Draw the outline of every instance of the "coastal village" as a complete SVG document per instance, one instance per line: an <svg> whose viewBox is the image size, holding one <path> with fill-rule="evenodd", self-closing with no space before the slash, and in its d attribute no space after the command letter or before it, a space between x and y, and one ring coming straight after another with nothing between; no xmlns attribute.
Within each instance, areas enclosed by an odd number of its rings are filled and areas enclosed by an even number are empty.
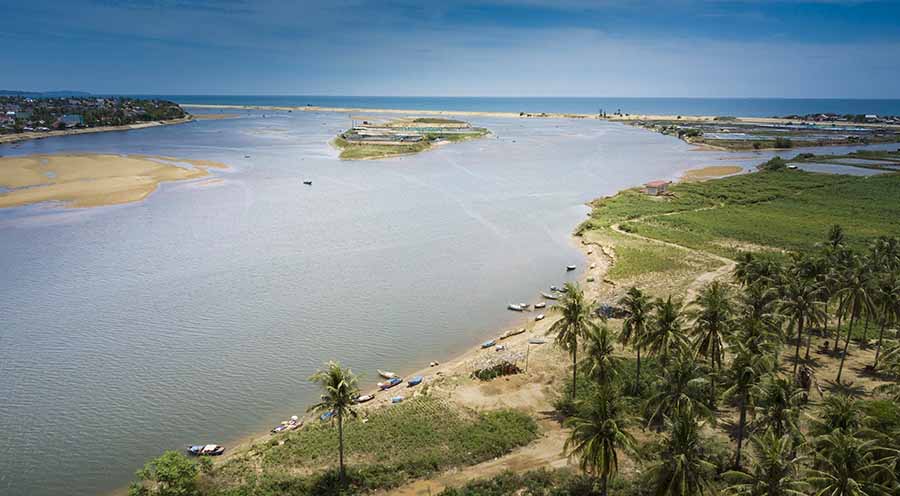
<svg viewBox="0 0 900 496"><path fill-rule="evenodd" d="M71 129L83 129L104 126L120 126L153 121L163 121L183 118L187 115L181 107L170 101L152 99L148 100L114 96L110 97L88 96L59 97L0 96L0 134L37 133Z"/></svg>

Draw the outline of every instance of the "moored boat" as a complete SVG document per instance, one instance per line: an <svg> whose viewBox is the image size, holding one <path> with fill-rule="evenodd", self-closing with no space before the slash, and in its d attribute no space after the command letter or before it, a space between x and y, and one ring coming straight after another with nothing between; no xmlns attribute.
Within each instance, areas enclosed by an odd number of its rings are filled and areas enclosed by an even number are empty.
<svg viewBox="0 0 900 496"><path fill-rule="evenodd" d="M545 317L545 315L544 314L540 314L535 317L535 321L539 321L544 319Z"/></svg>
<svg viewBox="0 0 900 496"><path fill-rule="evenodd" d="M413 387L422 383L424 378L421 376L416 376L408 380L408 387Z"/></svg>
<svg viewBox="0 0 900 496"><path fill-rule="evenodd" d="M391 403L394 404L402 402L404 399L404 397L402 396L396 396L392 398L391 399Z"/></svg>
<svg viewBox="0 0 900 496"><path fill-rule="evenodd" d="M543 292L541 292L541 296L546 299L553 300L557 300L558 298L558 296L554 294Z"/></svg>
<svg viewBox="0 0 900 496"><path fill-rule="evenodd" d="M395 377L383 382L378 383L378 387L382 390L389 389L401 383L403 381L399 378Z"/></svg>
<svg viewBox="0 0 900 496"><path fill-rule="evenodd" d="M379 369L377 371L380 376L386 379L391 379L397 377L395 373L387 371L383 371Z"/></svg>
<svg viewBox="0 0 900 496"><path fill-rule="evenodd" d="M195 456L218 456L224 453L225 449L223 446L212 444L208 444L206 445L193 445L188 447L187 450L188 454Z"/></svg>
<svg viewBox="0 0 900 496"><path fill-rule="evenodd" d="M572 271L576 270L576 266L574 265L570 265L566 266L566 268L567 271Z"/></svg>
<svg viewBox="0 0 900 496"><path fill-rule="evenodd" d="M540 303L535 303L534 306L535 309L544 308L546 307L546 302L538 302Z"/></svg>
<svg viewBox="0 0 900 496"><path fill-rule="evenodd" d="M367 394L369 395L365 395L357 397L354 401L357 403L364 403L370 401L375 398L375 394Z"/></svg>
<svg viewBox="0 0 900 496"><path fill-rule="evenodd" d="M510 310L521 312L525 310L524 309L521 305L517 304L510 303L507 308Z"/></svg>
<svg viewBox="0 0 900 496"><path fill-rule="evenodd" d="M310 180L305 180L304 179L303 184L308 185L312 185L312 181Z"/></svg>
<svg viewBox="0 0 900 496"><path fill-rule="evenodd" d="M482 342L481 348L484 349L490 348L494 346L496 343L496 341L494 340L490 340L483 343Z"/></svg>
<svg viewBox="0 0 900 496"><path fill-rule="evenodd" d="M321 421L325 421L329 420L334 416L334 412L332 411L327 411L320 415L320 417L319 417Z"/></svg>

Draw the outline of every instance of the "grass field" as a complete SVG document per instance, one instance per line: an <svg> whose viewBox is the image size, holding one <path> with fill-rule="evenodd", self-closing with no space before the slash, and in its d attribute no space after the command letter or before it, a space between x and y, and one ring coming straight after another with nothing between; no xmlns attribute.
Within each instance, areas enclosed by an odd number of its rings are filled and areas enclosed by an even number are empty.
<svg viewBox="0 0 900 496"><path fill-rule="evenodd" d="M534 420L526 414L512 410L499 410L476 414L446 401L424 397L372 412L365 423L360 420L345 423L345 452L353 481L359 492L397 486L408 480L452 467L474 464L506 453L535 439L539 430ZM273 437L271 442L258 445L217 467L207 482L210 494L220 494L226 490L233 491L226 494L254 494L269 486L312 487L331 473L325 471L337 464L338 454L337 428L323 422L283 436ZM308 494L298 490L296 494Z"/></svg>

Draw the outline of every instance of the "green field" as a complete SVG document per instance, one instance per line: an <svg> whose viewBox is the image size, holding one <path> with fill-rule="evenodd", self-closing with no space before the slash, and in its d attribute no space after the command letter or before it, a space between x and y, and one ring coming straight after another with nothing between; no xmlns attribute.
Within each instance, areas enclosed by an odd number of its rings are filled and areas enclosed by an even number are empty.
<svg viewBox="0 0 900 496"><path fill-rule="evenodd" d="M350 476L357 492L397 486L411 479L421 477L448 468L473 464L502 455L535 439L538 432L537 423L526 414L512 410L502 410L480 413L469 411L442 400L423 397L372 412L365 423L360 420L348 422L344 428L346 453ZM265 494L269 491L291 489L291 494L318 494L333 475L332 467L338 462L338 431L328 423L318 423L295 432L273 437L271 442L260 444L216 467L204 482L207 494Z"/></svg>
<svg viewBox="0 0 900 496"><path fill-rule="evenodd" d="M704 182L676 184L671 189L672 197L649 197L634 189L596 202L590 219L579 230L608 229L611 224L620 223L623 230L732 258L747 249L779 253L783 250L798 251L810 248L820 241L832 224L845 225L850 246L860 248L876 236L900 234L900 174L887 174L869 177L817 174L793 170L748 174Z"/></svg>

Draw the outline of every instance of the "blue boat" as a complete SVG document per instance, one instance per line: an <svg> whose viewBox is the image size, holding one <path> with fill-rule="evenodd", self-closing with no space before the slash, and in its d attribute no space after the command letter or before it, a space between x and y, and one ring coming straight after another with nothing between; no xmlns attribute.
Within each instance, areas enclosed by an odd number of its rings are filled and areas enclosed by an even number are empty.
<svg viewBox="0 0 900 496"><path fill-rule="evenodd" d="M415 376L408 381L408 387L413 387L420 384L423 380L423 376Z"/></svg>
<svg viewBox="0 0 900 496"><path fill-rule="evenodd" d="M329 420L334 416L334 412L333 411L329 411L324 413L320 416L320 421L325 421Z"/></svg>
<svg viewBox="0 0 900 496"><path fill-rule="evenodd" d="M396 377L393 378L389 379L385 382L378 383L378 385L381 390L385 390L393 387L403 382L401 378Z"/></svg>
<svg viewBox="0 0 900 496"><path fill-rule="evenodd" d="M483 349L490 348L494 346L496 343L496 341L494 340L490 340L485 342L481 345L482 350Z"/></svg>
<svg viewBox="0 0 900 496"><path fill-rule="evenodd" d="M396 396L391 399L391 403L395 404L398 403L402 402L404 398L401 396Z"/></svg>

